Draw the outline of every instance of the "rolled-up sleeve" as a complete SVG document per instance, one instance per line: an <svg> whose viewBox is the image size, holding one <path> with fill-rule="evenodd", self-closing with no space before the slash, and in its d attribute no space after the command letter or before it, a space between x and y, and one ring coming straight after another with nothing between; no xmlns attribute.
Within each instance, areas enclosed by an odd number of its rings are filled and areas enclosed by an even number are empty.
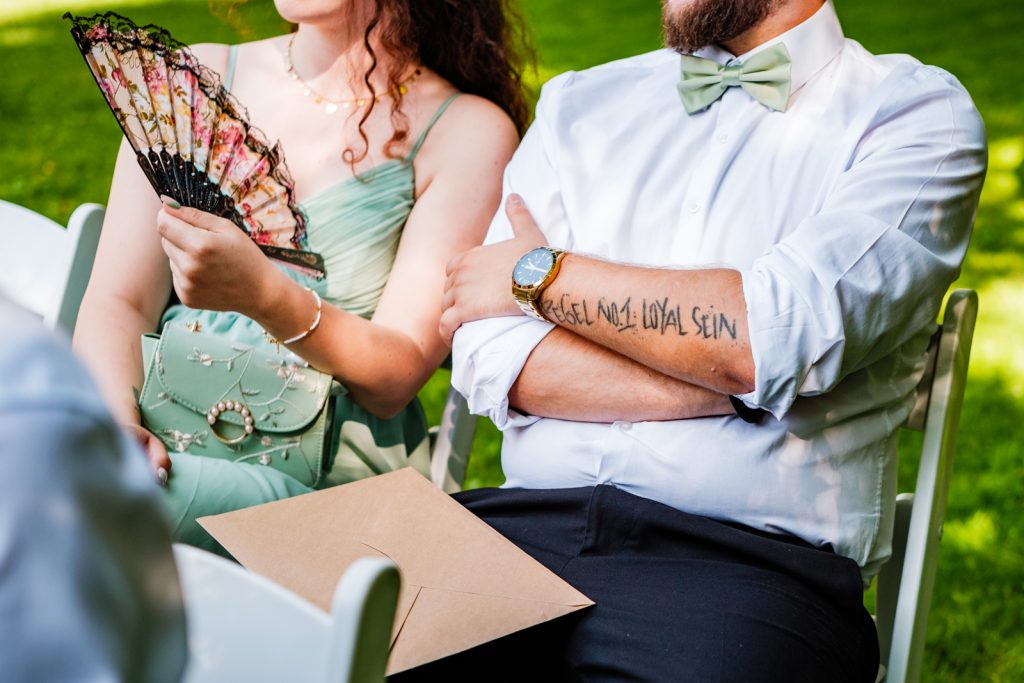
<svg viewBox="0 0 1024 683"><path fill-rule="evenodd" d="M499 429L529 424L537 419L509 409L508 394L530 354L554 325L521 315L480 320L463 324L455 334L452 353L452 385L465 397L473 414L489 417ZM544 86L537 107L535 119L505 171L503 183L503 199L512 193L520 194L552 246L569 248L570 232L561 194L557 170L550 152L553 148L549 123L557 106L558 92L567 80L572 78L572 72L555 77ZM504 200L489 228L485 245L512 238L512 229L504 210Z"/></svg>
<svg viewBox="0 0 1024 683"><path fill-rule="evenodd" d="M740 397L749 406L762 407L781 419L797 397L827 392L848 374L879 360L935 321L945 291L957 277L967 247L987 163L984 126L970 98L953 76L932 67L916 66L898 80L886 102L877 109L847 170L841 174L821 209L742 272L755 374L755 390Z"/></svg>

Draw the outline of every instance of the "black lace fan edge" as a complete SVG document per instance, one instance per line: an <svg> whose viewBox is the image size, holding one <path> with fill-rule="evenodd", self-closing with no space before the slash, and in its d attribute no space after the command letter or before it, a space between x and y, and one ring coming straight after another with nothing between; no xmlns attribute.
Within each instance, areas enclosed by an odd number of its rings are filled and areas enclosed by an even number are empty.
<svg viewBox="0 0 1024 683"><path fill-rule="evenodd" d="M249 122L247 109L225 89L219 73L200 63L186 44L176 39L165 29L154 24L138 25L130 19L115 12L108 11L88 16L75 15L66 11L62 17L71 23L71 32L81 52L85 55L93 44L104 42L112 45L120 52L136 49L145 49L158 54L175 67L187 70L195 76L202 91L224 111L240 122L245 132L245 141L255 152L266 157L273 165L272 177L287 189L289 207L296 219L296 229L290 241L299 249L307 247L305 241L307 217L294 198L294 181L287 166L284 153L279 142L270 143L265 133Z"/></svg>

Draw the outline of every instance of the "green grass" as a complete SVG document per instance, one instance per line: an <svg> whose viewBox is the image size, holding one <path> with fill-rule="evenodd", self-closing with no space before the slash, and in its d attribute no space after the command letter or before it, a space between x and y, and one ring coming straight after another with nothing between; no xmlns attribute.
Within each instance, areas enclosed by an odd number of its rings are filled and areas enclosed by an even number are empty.
<svg viewBox="0 0 1024 683"><path fill-rule="evenodd" d="M1024 7L1017 1L985 0L939 3L928 0L838 0L845 31L874 52L905 52L955 73L972 94L986 122L991 146L991 166L971 248L959 285L979 289L981 309L949 503L945 537L928 632L923 681L1024 681L1024 348L1018 343L1024 335L1020 312L1024 294L1024 79L1018 66L1020 41L1024 31ZM119 9L138 21L160 23L185 41L236 41L239 28L209 14L206 0L6 0L0 8L0 63L3 67L0 112L0 197L30 207L63 223L78 203L106 199L119 132L91 81L59 15L67 7L79 12ZM595 3L542 0L525 0L522 4L535 35L540 61L534 85L561 71L580 68L655 48L660 40L657 0L623 0ZM482 422L467 480L471 487L501 483L499 434ZM283 30L269 0L252 0L239 18L252 38ZM435 422L446 390L447 375L440 372L422 394ZM901 483L912 485L913 457L901 462Z"/></svg>

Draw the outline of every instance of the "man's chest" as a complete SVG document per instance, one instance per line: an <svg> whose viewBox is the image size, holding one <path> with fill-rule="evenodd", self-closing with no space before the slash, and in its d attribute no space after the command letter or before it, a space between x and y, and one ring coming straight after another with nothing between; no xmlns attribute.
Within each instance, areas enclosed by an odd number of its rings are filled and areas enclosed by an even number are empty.
<svg viewBox="0 0 1024 683"><path fill-rule="evenodd" d="M684 266L719 264L743 268L822 209L836 180L850 165L856 152L858 136L850 134L856 120L812 99L785 113L770 112L737 89L730 89L718 106L687 119L670 110L642 112L626 125L598 118L573 127L573 135L560 150L559 167L576 169L576 173L562 175L563 195L574 250L610 258L651 265Z"/></svg>

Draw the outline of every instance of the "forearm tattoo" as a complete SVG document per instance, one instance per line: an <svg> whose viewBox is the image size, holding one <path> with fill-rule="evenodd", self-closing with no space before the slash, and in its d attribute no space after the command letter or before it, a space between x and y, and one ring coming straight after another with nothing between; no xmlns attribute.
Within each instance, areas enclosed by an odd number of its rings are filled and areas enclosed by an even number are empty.
<svg viewBox="0 0 1024 683"><path fill-rule="evenodd" d="M692 333L697 338L708 340L737 339L737 320L716 309L713 304L702 306L698 305L690 307L686 317L682 305L674 302L668 297L657 299L642 298L637 304L630 296L620 301L610 301L602 297L596 301L573 297L571 293L564 293L555 299L541 299L541 309L549 320L566 327L583 327L608 326L620 333L628 331L649 330L664 336L685 336Z"/></svg>

